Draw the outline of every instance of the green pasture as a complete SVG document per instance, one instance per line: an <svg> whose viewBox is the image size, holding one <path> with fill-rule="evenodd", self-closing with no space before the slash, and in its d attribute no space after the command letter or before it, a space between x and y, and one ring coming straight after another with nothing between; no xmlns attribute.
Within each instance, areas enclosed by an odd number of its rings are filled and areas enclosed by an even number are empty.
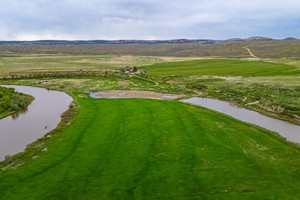
<svg viewBox="0 0 300 200"><path fill-rule="evenodd" d="M50 136L45 137L28 146L25 152L18 154L10 161L0 163L0 200L28 199L32 200L55 199L110 199L156 199L231 199L300 199L300 151L298 146L287 142L282 138L275 134L209 110L173 101L165 101L141 99L90 99L84 91L94 91L118 89L131 90L149 90L170 93L178 93L190 96L207 96L232 102L238 105L252 109L268 115L300 124L300 62L296 60L276 60L254 61L226 59L214 59L163 63L167 58L138 56L84 55L77 56L53 54L0 54L0 75L19 73L47 71L75 71L80 68L87 70L116 70L128 66L148 70L146 75L120 76L116 74L104 77L87 77L65 78L46 77L39 79L27 79L1 81L1 84L19 84L43 87L49 89L65 91L74 96L77 112L72 123ZM48 80L45 84L36 85L39 80Z"/></svg>
<svg viewBox="0 0 300 200"><path fill-rule="evenodd" d="M156 199L267 199L300 199L300 153L299 149L273 134L239 121L208 110L173 101L166 101L139 99L94 99L82 97L78 98L79 111L71 125L66 128L63 132L53 135L27 149L23 155L23 161L8 165L2 164L0 171L0 199L16 200L71 199ZM33 151L37 153L32 157L27 156Z"/></svg>
<svg viewBox="0 0 300 200"><path fill-rule="evenodd" d="M276 62L254 61L241 60L219 59L205 59L201 60L179 62L171 62L154 64L149 66L144 66L140 68L146 69L149 75L162 76L176 75L193 76L213 75L218 76L265 76L288 75L299 75L300 71L299 67L294 66L286 64Z"/></svg>

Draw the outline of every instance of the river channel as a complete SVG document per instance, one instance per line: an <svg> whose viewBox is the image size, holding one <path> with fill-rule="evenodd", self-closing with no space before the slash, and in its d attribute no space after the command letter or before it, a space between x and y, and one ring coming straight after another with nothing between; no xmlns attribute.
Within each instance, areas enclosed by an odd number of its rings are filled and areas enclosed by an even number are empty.
<svg viewBox="0 0 300 200"><path fill-rule="evenodd" d="M242 121L256 125L271 131L279 133L283 137L292 142L300 144L300 126L284 121L273 118L266 116L254 111L243 108L239 108L230 103L214 99L195 97L193 98L181 100L181 102L188 103L193 105L200 106L226 114Z"/></svg>
<svg viewBox="0 0 300 200"><path fill-rule="evenodd" d="M48 90L42 88L25 86L1 86L6 87L15 88L16 91L33 96L35 98L31 104L24 110L9 116L0 120L0 161L4 159L5 155L13 155L24 150L28 144L32 143L39 138L44 136L48 132L56 128L59 123L61 119L61 114L67 110L69 105L73 101L72 97L65 93L64 92Z"/></svg>
<svg viewBox="0 0 300 200"><path fill-rule="evenodd" d="M12 115L0 120L0 161L3 160L5 155L13 155L24 150L28 144L32 143L37 139L44 136L48 132L52 130L57 126L61 119L61 114L68 109L68 107L73 100L71 96L63 92L47 90L42 88L25 86L3 86L6 87L10 87L15 88L16 91L31 95L35 98L26 110ZM289 141L300 144L300 126L291 123L266 116L254 111L248 110L244 108L239 108L230 103L213 99L195 97L189 99L179 100L182 102L204 107L223 113L245 122L253 124L278 133Z"/></svg>

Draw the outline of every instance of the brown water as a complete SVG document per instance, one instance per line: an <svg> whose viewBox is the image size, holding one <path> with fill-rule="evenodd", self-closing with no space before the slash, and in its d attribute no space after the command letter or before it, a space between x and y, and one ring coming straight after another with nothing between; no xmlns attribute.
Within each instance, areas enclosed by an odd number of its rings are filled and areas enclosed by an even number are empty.
<svg viewBox="0 0 300 200"><path fill-rule="evenodd" d="M3 160L5 155L13 155L24 150L28 144L32 143L39 138L44 136L48 132L52 130L57 126L61 119L60 115L68 109L68 107L73 100L71 96L63 92L47 90L42 88L25 86L2 86L7 87L15 88L16 91L27 94L31 95L35 98L28 108L18 113L7 117L0 120L0 161Z"/></svg>
<svg viewBox="0 0 300 200"><path fill-rule="evenodd" d="M239 108L227 102L213 99L195 97L190 99L180 100L183 102L191 104L208 108L225 114L233 117L242 121L250 123L278 133L289 141L300 144L300 126L284 121L273 118L266 116L254 111L248 110L243 108Z"/></svg>

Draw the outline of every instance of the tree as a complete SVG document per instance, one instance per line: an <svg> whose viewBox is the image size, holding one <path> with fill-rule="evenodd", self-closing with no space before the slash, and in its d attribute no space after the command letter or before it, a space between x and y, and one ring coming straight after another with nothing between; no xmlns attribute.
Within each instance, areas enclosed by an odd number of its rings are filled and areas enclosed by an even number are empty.
<svg viewBox="0 0 300 200"><path fill-rule="evenodd" d="M135 72L137 71L137 67L135 65L133 68L134 73Z"/></svg>
<svg viewBox="0 0 300 200"><path fill-rule="evenodd" d="M7 163L11 163L12 162L12 158L14 158L10 155L5 155L5 162Z"/></svg>

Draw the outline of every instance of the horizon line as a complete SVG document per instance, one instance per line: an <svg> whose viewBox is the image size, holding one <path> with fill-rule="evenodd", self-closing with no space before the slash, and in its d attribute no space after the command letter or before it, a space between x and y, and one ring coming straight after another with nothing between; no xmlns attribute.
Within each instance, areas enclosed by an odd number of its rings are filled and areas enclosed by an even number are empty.
<svg viewBox="0 0 300 200"><path fill-rule="evenodd" d="M0 40L2 42L31 42L50 41L163 41L182 40L186 40L195 41L199 40L210 41L217 41L236 40L245 40L253 38L256 38L276 40L292 39L296 39L299 40L299 38L293 37L278 38L274 38L262 36L250 36L252 37L243 38L237 37L225 39L210 39L204 38L206 39L200 38L182 38L164 39L47 39L29 40Z"/></svg>

